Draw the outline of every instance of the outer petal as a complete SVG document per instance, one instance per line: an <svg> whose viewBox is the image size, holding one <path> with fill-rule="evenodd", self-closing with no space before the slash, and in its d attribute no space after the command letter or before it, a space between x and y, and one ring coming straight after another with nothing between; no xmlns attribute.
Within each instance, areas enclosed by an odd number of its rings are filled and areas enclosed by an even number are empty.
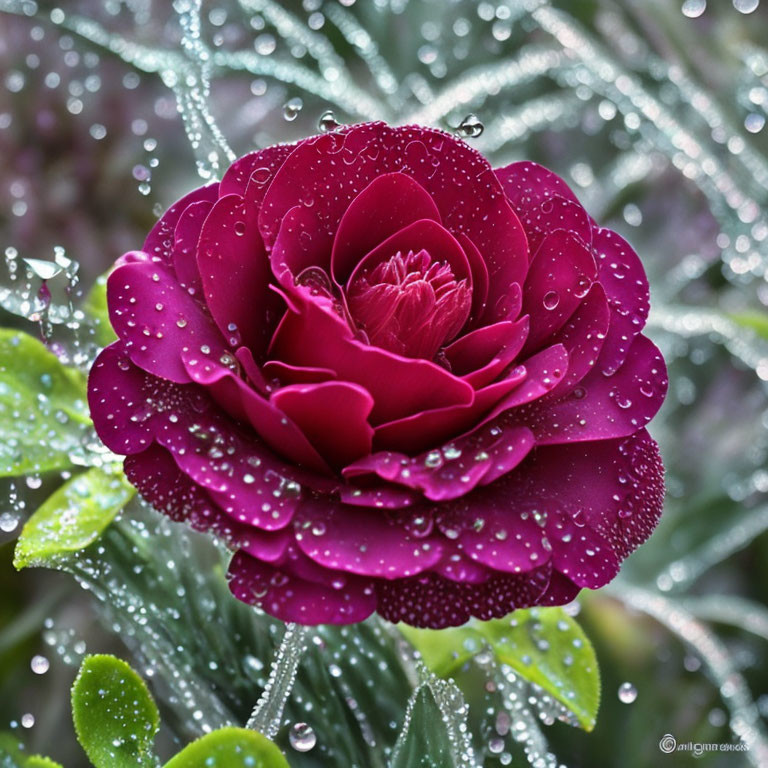
<svg viewBox="0 0 768 768"><path fill-rule="evenodd" d="M298 144L281 144L256 151L245 155L233 163L225 173L221 181L219 196L223 197L230 194L245 196L247 189L251 186L251 192L248 196L252 203L257 204L261 201L268 185L274 175Z"/></svg>
<svg viewBox="0 0 768 768"><path fill-rule="evenodd" d="M529 408L516 412L515 418L532 429L539 445L600 440L627 436L645 426L660 408L665 396L668 382L665 365L661 354L652 342L642 335L636 338L625 362L617 372L607 377L599 367L593 369L570 394L555 402L549 401L532 404Z"/></svg>
<svg viewBox="0 0 768 768"><path fill-rule="evenodd" d="M127 457L125 461L126 476L137 489L144 499L173 520L186 522L199 531L213 532L234 548L243 548L252 556L270 562L280 559L284 554L291 538L287 530L273 532L263 531L236 522L220 510L202 487L196 484L180 470L169 453L156 443L144 452Z"/></svg>
<svg viewBox="0 0 768 768"><path fill-rule="evenodd" d="M199 201L188 206L179 219L175 232L175 240L173 252L173 265L179 283L193 295L199 296L203 290L198 269L196 254L197 244L204 221L213 206L210 201Z"/></svg>
<svg viewBox="0 0 768 768"><path fill-rule="evenodd" d="M481 584L458 584L454 581L435 575L398 580L393 582L379 581L376 585L378 600L377 610L385 618L393 622L403 621L413 626L437 629L461 625L473 616L483 620L504 617L513 610L538 604L540 597L546 590L551 570L546 566L524 574L496 574Z"/></svg>
<svg viewBox="0 0 768 768"><path fill-rule="evenodd" d="M661 513L664 492L663 471L657 446L644 429L627 438L537 448L520 468L490 488L514 503L516 509L536 509L542 517L552 550L552 560L558 569L569 568L568 576L579 585L592 586L605 583L616 570L616 559L625 557L650 535ZM600 545L600 555L587 553L587 548L597 552L593 544ZM615 558L605 547L609 543Z"/></svg>
<svg viewBox="0 0 768 768"><path fill-rule="evenodd" d="M600 281L606 292L611 310L611 317L609 333L604 345L601 357L601 366L608 371L616 370L626 358L633 341L645 325L649 310L649 290L648 281L641 263L631 246L616 233L606 229L595 229L593 236L593 247L596 257Z"/></svg>
<svg viewBox="0 0 768 768"><path fill-rule="evenodd" d="M142 253L137 260L123 263L110 274L107 284L107 292L110 320L132 361L148 372L177 383L186 383L190 381L181 359L182 350L206 347L221 355L225 348L224 341L213 323L200 306L178 283L168 268L157 262L152 262Z"/></svg>
<svg viewBox="0 0 768 768"><path fill-rule="evenodd" d="M499 179L509 202L518 213L522 213L530 208L534 208L556 195L580 205L577 198L565 182L553 172L536 163L528 161L520 161L496 170L496 175Z"/></svg>
<svg viewBox="0 0 768 768"><path fill-rule="evenodd" d="M572 234L562 231L556 231L544 239L531 264L523 291L523 312L530 316L530 331L526 345L526 351L535 351L555 332L561 328L587 294L597 275L594 259L586 246Z"/></svg>
<svg viewBox="0 0 768 768"><path fill-rule="evenodd" d="M268 288L271 277L270 267L256 223L243 198L235 195L229 195L218 200L203 225L197 255L197 261L208 307L220 331L233 347L243 345L249 347L257 360L261 358L268 344L272 329L277 322L280 299Z"/></svg>
<svg viewBox="0 0 768 768"><path fill-rule="evenodd" d="M592 224L589 216L580 204L567 199L559 195L552 195L540 204L526 209L521 215L521 221L526 231L531 252L535 253L545 237L553 232L560 230L566 231L576 236L588 246L592 243Z"/></svg>
<svg viewBox="0 0 768 768"><path fill-rule="evenodd" d="M412 458L403 453L383 452L370 455L345 468L343 473L346 478L351 479L375 475L390 482L420 490L428 500L442 502L463 496L479 485L485 485L511 470L521 462L534 446L533 434L526 428L515 428L503 430L494 428L481 428L452 442L441 449L430 451Z"/></svg>
<svg viewBox="0 0 768 768"><path fill-rule="evenodd" d="M231 561L228 574L231 592L241 601L259 606L272 615L286 622L296 622L307 625L326 624L347 624L362 621L375 610L376 600L372 582L349 577L338 579L338 589L303 579L294 575L288 570L282 570L250 557L243 552L238 552Z"/></svg>
<svg viewBox="0 0 768 768"><path fill-rule="evenodd" d="M121 342L117 341L103 349L94 362L88 380L88 397L90 412L99 437L110 450L122 455L138 453L146 449L152 442L153 434L149 420L154 411L148 401L150 395L145 384L147 375L132 364Z"/></svg>
<svg viewBox="0 0 768 768"><path fill-rule="evenodd" d="M160 259L165 265L171 265L176 227L181 216L188 206L201 201L214 202L218 198L219 183L213 183L197 189L183 197L171 206L156 223L145 240L142 250L152 256Z"/></svg>
<svg viewBox="0 0 768 768"><path fill-rule="evenodd" d="M296 520L296 539L301 550L310 558L323 567L362 575L389 579L405 577L420 573L434 566L442 558L443 546L439 536L419 536L407 531L401 516L389 516L381 511L339 504L332 505L324 498L308 498L303 501L300 513ZM405 510L400 515L416 514Z"/></svg>

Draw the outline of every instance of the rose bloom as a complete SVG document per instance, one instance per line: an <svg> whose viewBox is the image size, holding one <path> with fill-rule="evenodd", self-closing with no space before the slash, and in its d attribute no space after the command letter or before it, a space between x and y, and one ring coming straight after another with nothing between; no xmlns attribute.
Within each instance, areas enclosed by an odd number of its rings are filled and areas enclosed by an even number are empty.
<svg viewBox="0 0 768 768"><path fill-rule="evenodd" d="M656 347L641 333L648 311L648 283L637 255L619 235L596 225L561 178L537 164L522 161L497 170L464 142L435 129L370 123L251 153L233 163L221 181L194 191L172 206L151 231L142 250L123 255L108 279L108 310L119 339L101 352L90 374L89 399L96 428L107 447L125 457L125 473L145 499L173 519L215 532L235 550L228 573L233 594L281 619L307 624L359 622L375 611L392 621L437 628L504 615L521 606L566 604L584 587L599 588L618 574L621 560L649 536L661 513L664 472L656 445L644 428L663 402L667 384L664 362Z"/></svg>

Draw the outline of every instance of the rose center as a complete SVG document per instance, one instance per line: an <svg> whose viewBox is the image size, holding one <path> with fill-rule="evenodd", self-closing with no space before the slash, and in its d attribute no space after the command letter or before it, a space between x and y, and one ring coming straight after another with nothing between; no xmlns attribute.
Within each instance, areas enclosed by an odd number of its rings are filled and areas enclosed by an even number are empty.
<svg viewBox="0 0 768 768"><path fill-rule="evenodd" d="M466 279L457 281L449 264L434 260L426 250L411 251L404 255L399 252L373 269L356 277L347 290L347 305L351 316L360 329L364 331L372 344L407 357L432 359L443 345L449 341L460 331L467 319L471 303L471 294Z"/></svg>

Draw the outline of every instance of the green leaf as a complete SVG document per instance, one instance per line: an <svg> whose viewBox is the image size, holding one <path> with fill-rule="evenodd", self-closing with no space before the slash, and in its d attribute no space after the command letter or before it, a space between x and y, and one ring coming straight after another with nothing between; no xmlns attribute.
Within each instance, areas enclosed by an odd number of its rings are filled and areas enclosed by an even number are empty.
<svg viewBox="0 0 768 768"><path fill-rule="evenodd" d="M37 755L27 756L17 739L9 733L0 733L0 768L63 768L60 764L48 758Z"/></svg>
<svg viewBox="0 0 768 768"><path fill-rule="evenodd" d="M24 765L24 768L62 768L62 766L49 758L37 755L30 756Z"/></svg>
<svg viewBox="0 0 768 768"><path fill-rule="evenodd" d="M108 272L98 277L87 297L82 307L91 322L96 342L99 346L104 347L115 341L117 337L111 325L107 307L106 287Z"/></svg>
<svg viewBox="0 0 768 768"><path fill-rule="evenodd" d="M93 468L72 479L57 489L27 521L18 539L14 556L14 566L19 569L31 566L55 567L61 559L87 546L97 539L118 513L133 497L135 490L127 481L121 471L111 472L101 468Z"/></svg>
<svg viewBox="0 0 768 768"><path fill-rule="evenodd" d="M768 339L768 312L751 311L749 312L735 313L728 315L732 321L743 327L749 328L759 336L764 339Z"/></svg>
<svg viewBox="0 0 768 768"><path fill-rule="evenodd" d="M535 608L516 611L505 618L483 622L475 621L454 629L422 630L402 625L400 629L408 640L419 650L426 665L439 676L447 677L461 667L477 653L488 647L492 649L498 662L508 665L522 678L543 688L572 713L582 728L588 731L594 729L600 697L600 682L598 665L593 647L581 628L562 608Z"/></svg>
<svg viewBox="0 0 768 768"><path fill-rule="evenodd" d="M73 465L71 454L82 453L82 442L90 430L91 424L86 399L86 384L84 375L75 369L67 368L40 342L29 335L12 329L0 328L0 432L3 436L0 446L0 476L9 476L67 468Z"/></svg>
<svg viewBox="0 0 768 768"><path fill-rule="evenodd" d="M208 768L213 765L219 768L289 768L289 764L277 746L263 735L255 731L231 727L227 727L213 732L190 744L175 756L166 764L164 768Z"/></svg>
<svg viewBox="0 0 768 768"><path fill-rule="evenodd" d="M77 738L95 768L134 768L154 765L152 746L160 722L157 707L145 683L127 663L110 655L93 655L85 657L72 689L72 711Z"/></svg>
<svg viewBox="0 0 768 768"><path fill-rule="evenodd" d="M395 746L390 768L451 768L455 765L451 743L442 713L429 686L423 683L415 692L409 704L404 728Z"/></svg>

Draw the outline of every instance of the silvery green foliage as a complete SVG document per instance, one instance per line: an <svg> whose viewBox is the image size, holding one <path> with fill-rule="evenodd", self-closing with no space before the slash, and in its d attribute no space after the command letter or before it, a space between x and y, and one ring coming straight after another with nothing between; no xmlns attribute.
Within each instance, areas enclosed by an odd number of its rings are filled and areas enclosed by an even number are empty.
<svg viewBox="0 0 768 768"><path fill-rule="evenodd" d="M768 764L765 730L733 645L720 631L721 624L736 627L740 637L768 638L768 619L758 602L726 595L711 575L768 529L766 455L768 352L766 265L768 261L768 162L765 151L768 57L759 34L718 38L723 48L709 52L715 73L696 57L701 29L693 24L707 2L657 0L604 2L364 0L243 0L205 4L183 0L161 10L138 0L96 8L84 2L57 8L31 0L0 0L0 8L75 38L78 49L124 60L127 69L158 77L175 96L201 177L215 178L235 154L279 140L293 139L342 122L376 119L433 124L456 132L499 164L525 157L544 160L574 185L595 219L618 227L634 244L649 270L654 301L650 327L670 363L672 388L662 417L653 424L668 466L669 499L659 534L630 560L623 575L606 593L634 612L644 612L681 641L715 685L734 733L751 747L744 755L756 766ZM172 525L134 503L102 540L65 566L94 594L101 618L120 636L174 719L174 733L182 741L228 723L245 724L263 691L283 628L230 598L223 577L227 554L210 542ZM374 618L355 628L313 630L286 702L270 702L273 712L285 706L278 736L296 766L385 766L417 730L419 712L442 705L433 683L424 680L409 646L395 629ZM546 741L547 725L562 715L555 703L484 652L459 673L478 694L469 702L468 716L446 729L470 728L476 764L498 766L525 754L533 765L557 765ZM77 289L76 263L59 250L47 261L4 244L9 271L0 288L1 306L38 323L44 336L61 340L60 356L85 371L103 335L69 299ZM13 533L41 479L33 474L27 484L10 481L11 509L0 515L0 530ZM733 4L709 2L711 24L761 28L757 15L742 18ZM78 440L78 466L112 461L95 443ZM155 12L172 33L150 45L143 34ZM58 643L73 664L85 650L76 643ZM291 723L312 727L317 740L295 737ZM243 106L231 113L231 84ZM139 190L153 198L149 180L141 176ZM456 751L448 736L438 750ZM39 290L45 281L54 298Z"/></svg>

